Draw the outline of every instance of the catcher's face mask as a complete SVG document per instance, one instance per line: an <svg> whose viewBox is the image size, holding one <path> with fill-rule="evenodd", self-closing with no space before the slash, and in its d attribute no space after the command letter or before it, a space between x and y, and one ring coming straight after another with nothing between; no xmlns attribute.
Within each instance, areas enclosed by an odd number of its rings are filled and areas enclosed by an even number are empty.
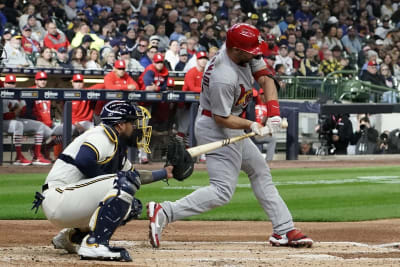
<svg viewBox="0 0 400 267"><path fill-rule="evenodd" d="M135 120L136 128L135 134L137 147L140 149L141 148L147 153L151 153L149 146L152 130L152 126L148 125L151 115L147 109L141 106L136 106L138 107L137 114L137 119Z"/></svg>

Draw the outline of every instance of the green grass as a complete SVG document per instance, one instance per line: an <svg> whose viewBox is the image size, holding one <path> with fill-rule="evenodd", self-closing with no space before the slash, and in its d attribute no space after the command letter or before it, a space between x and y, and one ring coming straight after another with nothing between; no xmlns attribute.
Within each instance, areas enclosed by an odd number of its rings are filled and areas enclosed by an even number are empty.
<svg viewBox="0 0 400 267"><path fill-rule="evenodd" d="M358 221L391 218L400 218L400 166L389 167L350 168L338 169L300 169L272 170L273 178L282 197L288 206L295 221ZM44 219L41 209L36 215L30 210L34 193L39 190L45 178L45 174L8 174L0 176L0 219ZM243 172L239 178L238 186L231 202L227 205L187 219L196 220L266 220L267 217L262 210L250 188L248 179ZM207 172L194 172L191 178L183 182L171 180L169 186L162 182L142 186L137 195L144 204L151 200L155 201L176 200L194 191L196 187L204 186L208 184ZM146 218L144 210L141 218Z"/></svg>

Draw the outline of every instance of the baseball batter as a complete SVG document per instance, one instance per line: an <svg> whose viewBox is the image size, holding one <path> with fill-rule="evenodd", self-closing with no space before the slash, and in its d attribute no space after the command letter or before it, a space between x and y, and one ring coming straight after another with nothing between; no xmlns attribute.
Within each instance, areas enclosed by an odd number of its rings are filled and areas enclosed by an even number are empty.
<svg viewBox="0 0 400 267"><path fill-rule="evenodd" d="M195 134L199 144L204 144L240 135L246 130L251 130L261 136L265 136L269 130L276 131L280 128L281 122L277 92L274 80L267 76L266 64L260 56L266 44L261 38L257 29L253 26L239 23L234 25L228 30L226 44L208 63L203 77L199 111L195 124ZM160 204L153 202L148 203L148 214L150 221L150 242L155 248L159 247L162 231L167 224L186 217L196 215L226 204L230 201L237 185L240 169L248 175L254 194L273 224L273 233L269 240L272 245L278 246L311 247L313 241L298 230L294 226L291 214L272 181L270 170L261 153L249 138L244 140L221 148L207 154L207 167L209 175L210 185L199 189L187 196L174 202L166 201ZM268 110L268 118L266 126L239 117L252 97L252 86L255 79L263 89Z"/></svg>
<svg viewBox="0 0 400 267"><path fill-rule="evenodd" d="M103 123L86 131L72 142L59 156L49 173L42 188L42 194L36 192L34 209L41 205L45 215L50 222L57 226L64 228L53 238L52 243L56 249L64 249L71 253L78 253L83 259L102 259L122 261L131 261L128 251L122 248L109 247L109 241L116 228L137 217L141 214L142 206L139 200L134 197L141 184L145 184L172 177L173 166L169 166L157 171L136 171L126 157L127 146L135 146L142 147L147 151L152 129L148 124L150 116L147 110L142 107L123 101L111 101L104 106L100 116Z"/></svg>

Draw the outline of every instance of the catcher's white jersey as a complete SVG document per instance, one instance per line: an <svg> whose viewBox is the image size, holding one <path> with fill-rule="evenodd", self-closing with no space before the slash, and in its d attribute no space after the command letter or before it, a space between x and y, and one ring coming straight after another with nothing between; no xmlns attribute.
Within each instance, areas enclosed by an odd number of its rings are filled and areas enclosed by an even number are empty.
<svg viewBox="0 0 400 267"><path fill-rule="evenodd" d="M118 147L118 138L115 132L105 125L102 124L86 131L75 139L71 144L66 147L62 154L71 157L74 161L82 145L86 145L96 152L98 165L99 164L105 167L110 164L114 157ZM60 159L58 159L49 173L45 182L50 187L75 183L83 179L87 178L75 165L67 163ZM125 158L122 161L123 171L129 170L133 167L130 161Z"/></svg>

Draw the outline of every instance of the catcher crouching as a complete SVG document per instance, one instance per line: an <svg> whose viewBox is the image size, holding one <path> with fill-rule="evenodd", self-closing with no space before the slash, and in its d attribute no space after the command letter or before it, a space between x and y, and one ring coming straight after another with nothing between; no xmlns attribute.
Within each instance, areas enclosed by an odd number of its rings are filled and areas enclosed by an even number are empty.
<svg viewBox="0 0 400 267"><path fill-rule="evenodd" d="M42 188L42 193L36 192L33 208L38 209L41 204L45 215L50 222L57 226L64 228L53 238L52 243L56 249L63 249L71 253L77 253L82 259L128 261L132 261L127 249L109 246L109 240L117 228L131 220L140 217L142 210L142 203L134 196L141 185L171 178L186 179L193 171L193 161L184 148L183 144L177 141L171 142L167 164L164 168L156 171L135 170L126 153L128 146L141 148L149 153L149 145L151 134L151 126L147 126L151 114L144 108L125 101L112 101L105 105L100 115L102 123L79 136L69 145L64 150L51 169Z"/></svg>

